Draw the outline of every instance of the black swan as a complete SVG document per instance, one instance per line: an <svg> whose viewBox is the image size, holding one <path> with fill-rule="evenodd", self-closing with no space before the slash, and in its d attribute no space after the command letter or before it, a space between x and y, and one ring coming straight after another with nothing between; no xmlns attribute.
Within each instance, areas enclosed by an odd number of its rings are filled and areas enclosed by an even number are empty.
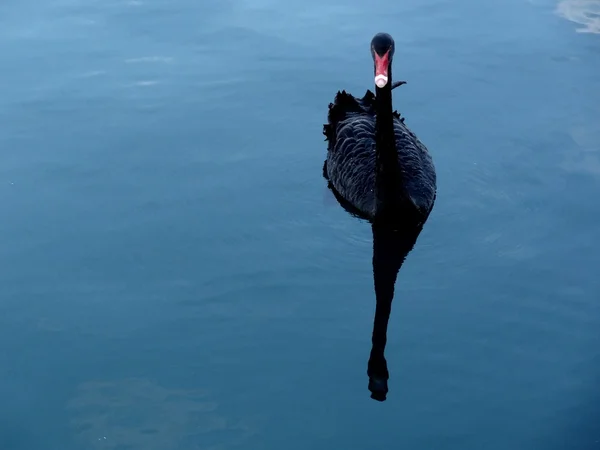
<svg viewBox="0 0 600 450"><path fill-rule="evenodd" d="M436 196L436 173L432 159L427 149L406 125L398 112L392 109L392 90L406 82L392 82L392 64L395 48L394 39L388 33L377 33L371 41L371 51L374 62L376 92L367 91L363 98L355 97L345 91L338 92L333 103L329 104L328 121L323 130L328 145L327 158L324 164L323 173L333 191L354 209L355 214L374 223L380 220L390 223L412 219L421 225L425 223L433 207Z"/></svg>

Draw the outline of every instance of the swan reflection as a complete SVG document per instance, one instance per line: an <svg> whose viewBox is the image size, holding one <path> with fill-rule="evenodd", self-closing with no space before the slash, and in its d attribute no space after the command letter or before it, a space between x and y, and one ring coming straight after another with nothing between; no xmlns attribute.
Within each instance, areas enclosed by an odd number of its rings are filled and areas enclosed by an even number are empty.
<svg viewBox="0 0 600 450"><path fill-rule="evenodd" d="M400 269L405 259L414 246L423 227L408 220L404 225L395 227L384 223L372 224L373 248L372 261L376 307L372 335L372 346L368 364L369 388L372 398L383 402L387 396L389 374L384 353L387 341L387 330L394 294L396 280Z"/></svg>
<svg viewBox="0 0 600 450"><path fill-rule="evenodd" d="M419 216L413 215L408 210L403 221L387 221L383 220L371 221L373 245L372 260L374 287L376 305L372 333L372 345L368 362L367 373L369 379L368 388L371 393L371 398L380 401L385 401L388 391L388 385L389 373L385 356L388 324L395 292L395 284L400 270L407 256L413 248L423 228L423 223ZM329 182L328 186L339 204L352 216L366 220L364 216L341 197Z"/></svg>

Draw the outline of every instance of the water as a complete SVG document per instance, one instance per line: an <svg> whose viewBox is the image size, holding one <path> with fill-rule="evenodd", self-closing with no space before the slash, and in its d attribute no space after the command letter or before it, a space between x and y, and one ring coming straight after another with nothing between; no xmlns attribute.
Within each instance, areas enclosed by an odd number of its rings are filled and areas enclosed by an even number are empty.
<svg viewBox="0 0 600 450"><path fill-rule="evenodd" d="M600 206L600 43L597 1L506 0L501 2L430 0L391 1L149 0L5 0L0 6L0 284L0 446L3 450L356 449L385 448L436 449L600 449L600 282L597 278ZM386 351L391 377L387 402L369 399L366 372L374 310L371 227L347 215L329 196L320 172L326 149L320 127L337 88L360 94L373 83L368 43L376 31L389 31L396 39L395 75L409 82L395 92L395 104L432 153L438 172L438 199L433 212L398 277Z"/></svg>

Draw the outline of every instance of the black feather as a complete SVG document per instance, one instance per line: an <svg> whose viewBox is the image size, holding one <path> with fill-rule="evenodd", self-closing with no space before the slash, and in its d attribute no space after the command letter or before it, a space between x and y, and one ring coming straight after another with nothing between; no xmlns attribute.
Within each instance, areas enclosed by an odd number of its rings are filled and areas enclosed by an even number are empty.
<svg viewBox="0 0 600 450"><path fill-rule="evenodd" d="M376 115L375 94L368 89L362 98L355 97L345 91L338 92L333 103L329 104L328 123L324 125L323 132L328 143L327 159L323 168L324 174L337 194L360 212L365 218L374 219L376 205L375 192L375 123ZM433 206L436 195L436 174L432 159L427 149L405 124L405 120L397 111L393 111L393 120L396 149L403 182L403 192L397 195L407 195L419 216L425 221Z"/></svg>

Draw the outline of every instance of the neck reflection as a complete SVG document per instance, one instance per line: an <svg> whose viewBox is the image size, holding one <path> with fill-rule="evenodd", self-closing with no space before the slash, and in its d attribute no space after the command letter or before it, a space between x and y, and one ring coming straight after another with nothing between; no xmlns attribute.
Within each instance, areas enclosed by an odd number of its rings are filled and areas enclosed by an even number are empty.
<svg viewBox="0 0 600 450"><path fill-rule="evenodd" d="M372 346L368 364L369 390L373 399L385 402L388 391L388 385L389 373L385 356L385 349L387 341L387 331L395 289L395 284L399 271L407 256L413 248L422 228L413 221L407 221L406 223L394 226L384 222L372 223L373 249L372 261L376 304L372 335Z"/></svg>

